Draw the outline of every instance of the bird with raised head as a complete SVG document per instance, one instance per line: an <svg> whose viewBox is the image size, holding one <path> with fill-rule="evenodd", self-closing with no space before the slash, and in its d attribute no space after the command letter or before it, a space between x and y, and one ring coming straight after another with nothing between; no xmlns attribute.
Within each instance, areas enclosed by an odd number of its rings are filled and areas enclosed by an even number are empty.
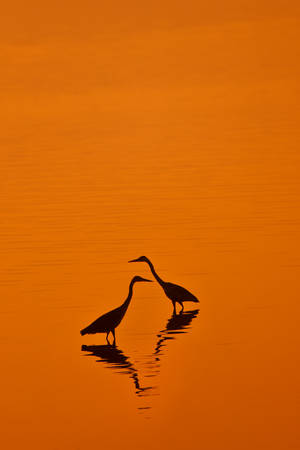
<svg viewBox="0 0 300 450"><path fill-rule="evenodd" d="M149 266L152 273L154 277L163 289L167 297L172 301L174 312L176 312L176 303L179 303L182 312L184 308L183 303L188 301L196 303L199 303L199 300L191 293L186 289L180 286L173 283L163 281L157 274L151 261L145 256L140 257L129 261L129 263L136 262L146 262Z"/></svg>
<svg viewBox="0 0 300 450"><path fill-rule="evenodd" d="M115 309L101 316L85 328L80 331L81 335L90 334L102 333L106 333L106 339L109 343L108 337L111 332L114 339L113 344L115 344L115 329L121 322L127 310L132 298L133 292L133 285L137 282L152 282L152 280L145 279L139 276L135 276L131 281L129 287L129 292L127 297L123 304Z"/></svg>

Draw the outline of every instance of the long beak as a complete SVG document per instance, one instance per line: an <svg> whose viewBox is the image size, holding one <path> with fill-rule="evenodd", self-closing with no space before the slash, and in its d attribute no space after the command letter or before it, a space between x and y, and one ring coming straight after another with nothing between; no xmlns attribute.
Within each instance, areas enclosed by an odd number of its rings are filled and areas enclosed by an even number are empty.
<svg viewBox="0 0 300 450"><path fill-rule="evenodd" d="M128 261L129 263L134 262L138 262L139 261L139 257L138 259L135 259Z"/></svg>
<svg viewBox="0 0 300 450"><path fill-rule="evenodd" d="M143 277L142 281L149 282L153 282L153 280L144 279Z"/></svg>

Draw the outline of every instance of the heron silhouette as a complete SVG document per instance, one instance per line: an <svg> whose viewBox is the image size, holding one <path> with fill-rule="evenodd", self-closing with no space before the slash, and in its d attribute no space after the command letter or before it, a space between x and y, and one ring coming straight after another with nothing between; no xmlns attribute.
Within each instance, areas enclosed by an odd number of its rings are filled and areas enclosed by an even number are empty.
<svg viewBox="0 0 300 450"><path fill-rule="evenodd" d="M105 366L111 369L117 369L117 373L122 374L128 375L133 381L135 387L135 391L138 396L146 395L146 391L151 390L153 387L142 387L140 383L137 369L133 365L130 361L129 357L124 354L123 351L116 346L108 344L109 345L82 345L81 350L85 352L90 352L85 356L94 356L101 359L97 359L97 362L103 362Z"/></svg>
<svg viewBox="0 0 300 450"><path fill-rule="evenodd" d="M135 276L131 281L129 287L129 292L127 298L122 305L115 309L101 316L85 328L80 331L81 335L90 334L102 333L106 333L106 339L109 343L108 337L111 331L114 339L113 344L115 344L115 329L121 322L127 310L133 295L133 285L137 282L152 282L152 280L145 279L139 276Z"/></svg>
<svg viewBox="0 0 300 450"><path fill-rule="evenodd" d="M163 289L166 295L172 302L175 313L176 311L176 303L180 303L182 312L184 308L183 303L188 301L192 302L199 303L198 299L186 289L180 286L173 283L163 281L157 274L151 261L145 256L140 257L129 261L130 262L145 262L148 264L153 275L157 281Z"/></svg>

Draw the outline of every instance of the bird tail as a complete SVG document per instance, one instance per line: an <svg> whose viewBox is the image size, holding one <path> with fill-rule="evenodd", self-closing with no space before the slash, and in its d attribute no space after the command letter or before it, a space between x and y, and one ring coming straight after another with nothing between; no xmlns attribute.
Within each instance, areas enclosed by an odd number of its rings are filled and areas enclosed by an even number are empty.
<svg viewBox="0 0 300 450"><path fill-rule="evenodd" d="M88 334L87 328L85 328L81 330L80 333L82 336L86 334Z"/></svg>

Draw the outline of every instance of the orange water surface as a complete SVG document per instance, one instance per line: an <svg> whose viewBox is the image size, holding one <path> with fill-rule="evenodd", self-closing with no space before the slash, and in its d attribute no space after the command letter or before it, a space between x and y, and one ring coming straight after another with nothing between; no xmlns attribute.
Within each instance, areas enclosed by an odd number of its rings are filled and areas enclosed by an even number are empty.
<svg viewBox="0 0 300 450"><path fill-rule="evenodd" d="M1 6L0 46L1 50L0 257L1 447L6 450L166 449L241 450L295 450L300 448L299 325L299 227L300 221L299 44L300 10L298 1L239 0L122 2L13 1ZM162 279L183 285L200 299L199 306L187 303L185 316L172 318L172 306L157 283L137 283L129 310L117 331L117 348L107 348L104 334L80 337L79 330L105 312L121 304L126 297L131 276L152 277L145 263L127 264L128 260L148 255Z"/></svg>

